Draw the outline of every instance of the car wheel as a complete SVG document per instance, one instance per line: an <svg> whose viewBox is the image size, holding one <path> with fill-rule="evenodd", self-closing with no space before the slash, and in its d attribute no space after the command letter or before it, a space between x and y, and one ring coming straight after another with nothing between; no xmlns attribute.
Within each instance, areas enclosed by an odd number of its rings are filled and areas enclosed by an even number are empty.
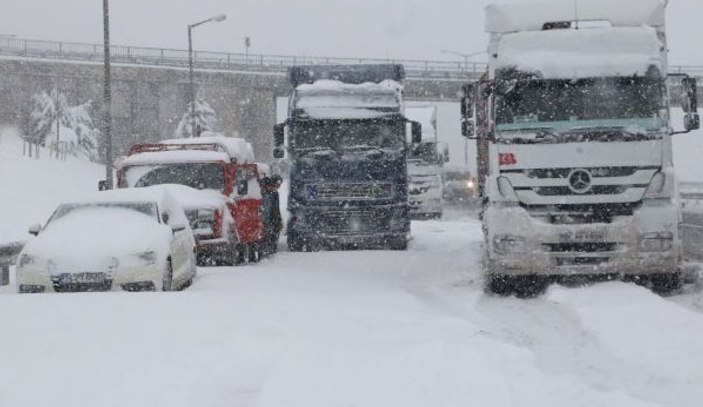
<svg viewBox="0 0 703 407"><path fill-rule="evenodd" d="M173 268L171 259L170 258L167 260L167 264L166 271L163 277L162 286L162 291L166 292L167 291L172 291L173 287L172 285L173 283Z"/></svg>

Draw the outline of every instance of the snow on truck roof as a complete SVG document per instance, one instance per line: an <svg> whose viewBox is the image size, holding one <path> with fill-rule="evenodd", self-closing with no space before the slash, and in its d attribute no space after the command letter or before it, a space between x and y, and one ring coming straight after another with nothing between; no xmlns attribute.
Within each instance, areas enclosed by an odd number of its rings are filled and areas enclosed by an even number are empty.
<svg viewBox="0 0 703 407"><path fill-rule="evenodd" d="M319 80L311 84L302 84L295 88L291 103L290 109L304 112L308 117L323 119L355 119L380 117L395 113L400 113L402 106L402 93L403 87L399 82L388 80L377 83L368 82L359 84L351 84L333 80Z"/></svg>
<svg viewBox="0 0 703 407"><path fill-rule="evenodd" d="M179 163L225 162L226 163L230 161L230 156L226 153L219 151L195 150L174 150L172 151L153 151L134 154L125 158L121 163L121 166L148 165Z"/></svg>
<svg viewBox="0 0 703 407"><path fill-rule="evenodd" d="M224 136L218 133L210 132L204 132L201 137L162 140L159 144L176 144L183 145L206 144L214 144L218 146L231 157L235 159L239 163L254 163L255 159L252 145L243 138L231 137Z"/></svg>
<svg viewBox="0 0 703 407"><path fill-rule="evenodd" d="M661 51L663 47L654 28L642 26L638 27L616 27L578 30L570 29L542 31L532 31L507 34L502 38L492 56L495 68L515 68L521 71L539 73L543 78L558 79L585 78L589 77L645 75L652 66L662 69L663 63Z"/></svg>
<svg viewBox="0 0 703 407"><path fill-rule="evenodd" d="M665 10L668 0L531 0L493 0L486 8L486 20L485 31L489 33L505 33L523 31L541 31L545 23L572 21L609 21L614 27L621 26L635 27L645 25L653 27L663 27L665 23Z"/></svg>

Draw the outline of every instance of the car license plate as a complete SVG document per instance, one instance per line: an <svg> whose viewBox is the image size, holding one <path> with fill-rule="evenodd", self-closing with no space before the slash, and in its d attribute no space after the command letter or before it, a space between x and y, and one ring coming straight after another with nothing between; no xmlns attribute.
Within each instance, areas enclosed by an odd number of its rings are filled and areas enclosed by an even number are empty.
<svg viewBox="0 0 703 407"><path fill-rule="evenodd" d="M559 237L560 241L564 243L577 242L601 242L605 240L606 235L605 231L599 230L588 230L574 231L566 229L559 232Z"/></svg>
<svg viewBox="0 0 703 407"><path fill-rule="evenodd" d="M75 274L66 274L62 279L62 283L67 284L100 284L105 282L105 275L102 273L77 273Z"/></svg>

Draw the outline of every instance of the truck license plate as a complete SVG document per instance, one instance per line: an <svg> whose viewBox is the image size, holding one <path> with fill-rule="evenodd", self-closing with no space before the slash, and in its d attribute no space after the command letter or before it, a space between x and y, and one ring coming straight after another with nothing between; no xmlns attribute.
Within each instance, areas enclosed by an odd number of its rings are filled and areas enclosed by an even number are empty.
<svg viewBox="0 0 703 407"><path fill-rule="evenodd" d="M605 240L606 235L605 231L593 230L571 231L573 230L562 230L559 234L560 242L566 243L571 242L600 242Z"/></svg>
<svg viewBox="0 0 703 407"><path fill-rule="evenodd" d="M74 274L69 274L65 275L62 279L62 283L69 284L100 284L105 282L105 275L102 273L78 273Z"/></svg>

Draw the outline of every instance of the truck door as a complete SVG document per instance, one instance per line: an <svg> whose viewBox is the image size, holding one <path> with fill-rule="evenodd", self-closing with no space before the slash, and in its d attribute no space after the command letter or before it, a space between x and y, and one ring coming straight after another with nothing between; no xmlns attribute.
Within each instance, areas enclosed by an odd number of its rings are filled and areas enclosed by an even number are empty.
<svg viewBox="0 0 703 407"><path fill-rule="evenodd" d="M263 240L262 201L261 192L255 164L243 164L236 167L235 181L231 211L235 221L236 231L240 242L245 243L257 242Z"/></svg>

